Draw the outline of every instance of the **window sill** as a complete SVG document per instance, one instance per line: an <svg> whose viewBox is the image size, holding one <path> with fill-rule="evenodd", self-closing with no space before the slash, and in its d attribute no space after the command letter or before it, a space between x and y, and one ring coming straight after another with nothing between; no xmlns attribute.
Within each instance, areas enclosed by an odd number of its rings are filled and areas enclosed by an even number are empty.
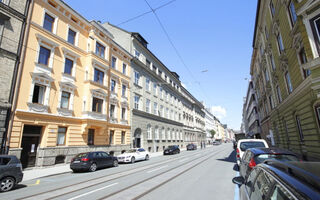
<svg viewBox="0 0 320 200"><path fill-rule="evenodd" d="M45 105L36 103L29 103L31 102L27 103L28 106L30 111L40 112L44 113L48 113L49 107Z"/></svg>
<svg viewBox="0 0 320 200"><path fill-rule="evenodd" d="M47 65L42 64L37 62L35 62L36 67L40 68L40 71L46 70L43 72L46 72L49 73L47 72L52 73L53 69L52 71L52 68Z"/></svg>
<svg viewBox="0 0 320 200"><path fill-rule="evenodd" d="M107 86L104 85L94 81L90 80L89 82L94 85L102 88L106 90L108 90Z"/></svg>
<svg viewBox="0 0 320 200"><path fill-rule="evenodd" d="M142 86L136 83L134 83L135 86L141 89L142 87Z"/></svg>
<svg viewBox="0 0 320 200"><path fill-rule="evenodd" d="M72 116L73 114L73 110L71 110L64 108L57 108L57 110L59 114L59 115L66 116Z"/></svg>

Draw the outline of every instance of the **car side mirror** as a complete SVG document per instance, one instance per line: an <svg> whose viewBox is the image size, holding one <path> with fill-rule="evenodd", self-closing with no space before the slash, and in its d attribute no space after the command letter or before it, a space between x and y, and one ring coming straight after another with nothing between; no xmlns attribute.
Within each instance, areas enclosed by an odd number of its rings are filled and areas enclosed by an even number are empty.
<svg viewBox="0 0 320 200"><path fill-rule="evenodd" d="M234 177L232 180L233 183L239 185L245 184L244 183L245 181L243 177L241 176L237 176L239 177Z"/></svg>

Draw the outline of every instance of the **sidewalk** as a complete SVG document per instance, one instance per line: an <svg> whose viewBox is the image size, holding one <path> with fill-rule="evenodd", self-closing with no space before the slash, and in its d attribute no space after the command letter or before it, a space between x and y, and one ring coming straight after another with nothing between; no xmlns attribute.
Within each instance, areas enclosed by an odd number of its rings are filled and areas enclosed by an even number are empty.
<svg viewBox="0 0 320 200"><path fill-rule="evenodd" d="M60 174L69 173L73 171L70 168L70 164L60 164L58 165L42 167L38 167L27 169L23 171L24 174L23 181L26 181L43 177L51 176ZM150 158L155 157L157 157L163 155L163 154L162 150L161 152L150 153ZM187 150L185 149L181 149L181 151Z"/></svg>

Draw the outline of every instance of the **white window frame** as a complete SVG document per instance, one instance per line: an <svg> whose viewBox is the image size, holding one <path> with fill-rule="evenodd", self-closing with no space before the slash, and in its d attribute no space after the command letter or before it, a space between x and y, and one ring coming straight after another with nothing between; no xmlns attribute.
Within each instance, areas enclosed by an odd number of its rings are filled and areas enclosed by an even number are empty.
<svg viewBox="0 0 320 200"><path fill-rule="evenodd" d="M40 66L39 65L43 66L43 64L38 63L40 54L40 46L42 46L50 50L50 54L49 61L47 67L52 69L53 65L54 56L55 54L55 48L59 46L58 44L39 34L36 34L36 35L38 42L38 47L36 56L35 61L36 66ZM49 45L45 44L48 43ZM50 45L52 46L49 46Z"/></svg>
<svg viewBox="0 0 320 200"><path fill-rule="evenodd" d="M69 44L73 45L78 47L79 37L79 31L73 27L69 24L67 26L66 36L66 40L68 43ZM70 29L76 33L75 39L75 43L73 44L69 43L68 40L69 33L69 29Z"/></svg>
<svg viewBox="0 0 320 200"><path fill-rule="evenodd" d="M45 29L44 29L43 25L44 26L45 15L46 13L52 17L56 19L54 21L52 33L55 34L57 33L57 27L59 18L51 12L49 11L45 8L43 8L43 13L41 26L44 30L49 31Z"/></svg>
<svg viewBox="0 0 320 200"><path fill-rule="evenodd" d="M64 59L64 63L62 71L63 74L65 74L64 72L65 66L65 62L66 58L73 61L72 71L71 75L74 79L76 76L77 60L80 57L76 54L74 54L69 51L63 51Z"/></svg>
<svg viewBox="0 0 320 200"><path fill-rule="evenodd" d="M147 126L147 138L148 140L152 140L152 127L149 123Z"/></svg>
<svg viewBox="0 0 320 200"><path fill-rule="evenodd" d="M149 113L151 112L151 103L150 99L146 99L146 112Z"/></svg>
<svg viewBox="0 0 320 200"><path fill-rule="evenodd" d="M303 22L306 28L307 33L309 41L313 55L314 59L315 58L319 57L319 53L317 49L315 41L315 37L318 37L314 35L311 27L310 20L319 15L319 19L320 17L320 9L316 9L312 14L308 15L307 15L303 18ZM319 41L320 39L320 35L319 29L318 33Z"/></svg>
<svg viewBox="0 0 320 200"><path fill-rule="evenodd" d="M107 70L104 68L95 63L93 64L92 79L91 79L94 83L101 84L99 83L94 81L94 77L95 75L94 70L96 69L103 72L104 74L103 80L103 84L101 85L106 86L107 86Z"/></svg>

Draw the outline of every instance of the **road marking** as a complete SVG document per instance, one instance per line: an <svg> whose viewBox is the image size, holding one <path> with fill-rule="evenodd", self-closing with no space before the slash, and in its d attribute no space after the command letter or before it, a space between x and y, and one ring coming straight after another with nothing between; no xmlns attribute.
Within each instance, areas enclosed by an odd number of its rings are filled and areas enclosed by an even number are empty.
<svg viewBox="0 0 320 200"><path fill-rule="evenodd" d="M39 179L33 184L27 185L29 186L33 186L41 184L40 183L40 179Z"/></svg>
<svg viewBox="0 0 320 200"><path fill-rule="evenodd" d="M89 192L85 193L69 199L67 200L73 200L87 195L93 193L104 189L118 184L119 183L113 183L113 184L100 188Z"/></svg>
<svg viewBox="0 0 320 200"><path fill-rule="evenodd" d="M191 158L186 158L181 160L178 162L183 162Z"/></svg>
<svg viewBox="0 0 320 200"><path fill-rule="evenodd" d="M239 200L239 187L236 183L235 186L235 191L234 196L234 200ZM236 177L239 176L239 172L237 172L236 175Z"/></svg>
<svg viewBox="0 0 320 200"><path fill-rule="evenodd" d="M146 173L151 173L155 171L157 171L166 167L168 167L168 165L167 165L160 167L149 171Z"/></svg>

